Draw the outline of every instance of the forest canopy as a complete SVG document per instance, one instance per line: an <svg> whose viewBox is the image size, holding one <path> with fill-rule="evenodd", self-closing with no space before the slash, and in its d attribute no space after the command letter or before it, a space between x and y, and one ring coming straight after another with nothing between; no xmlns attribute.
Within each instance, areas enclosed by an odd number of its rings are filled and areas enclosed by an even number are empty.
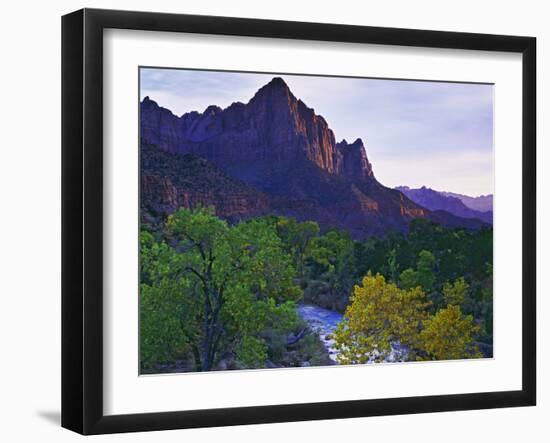
<svg viewBox="0 0 550 443"><path fill-rule="evenodd" d="M303 302L342 312L345 316L334 333L339 363L348 364L383 361L396 356L395 349L402 350L400 358L410 360L473 358L492 355L492 228L473 231L446 228L424 219L413 220L408 233L390 233L382 238L371 237L363 241L353 240L345 230L321 229L317 223L279 216L258 217L231 224L217 217L211 208L181 209L170 215L160 230L143 224L140 235L140 356L142 372L158 372L175 365L184 371L323 365L332 363L318 335L297 315L297 306Z"/></svg>

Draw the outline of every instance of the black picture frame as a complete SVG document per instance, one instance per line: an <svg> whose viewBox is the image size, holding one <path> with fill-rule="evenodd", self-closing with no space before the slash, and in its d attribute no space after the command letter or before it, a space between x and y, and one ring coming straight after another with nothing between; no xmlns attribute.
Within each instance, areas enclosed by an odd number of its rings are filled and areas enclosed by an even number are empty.
<svg viewBox="0 0 550 443"><path fill-rule="evenodd" d="M526 37L402 29L221 17L84 9L64 16L62 20L62 426L83 434L95 434L310 420L524 406L536 405L536 117L536 38ZM102 298L103 236L103 122L103 30L108 28L324 41L509 52L522 54L523 75L522 120L523 245L522 272L522 390L512 391L298 404L291 404L122 415L103 415L103 302Z"/></svg>

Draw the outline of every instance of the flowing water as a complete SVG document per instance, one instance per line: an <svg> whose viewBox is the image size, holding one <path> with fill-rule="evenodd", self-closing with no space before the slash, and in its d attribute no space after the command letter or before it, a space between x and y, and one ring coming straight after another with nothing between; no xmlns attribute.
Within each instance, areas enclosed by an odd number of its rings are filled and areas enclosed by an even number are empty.
<svg viewBox="0 0 550 443"><path fill-rule="evenodd" d="M335 341L330 337L336 328L337 324L342 320L343 315L339 312L312 305L300 305L298 308L298 313L309 325L314 331L318 333L320 338L328 352L331 359L336 362L336 356L338 355L338 351L334 348Z"/></svg>

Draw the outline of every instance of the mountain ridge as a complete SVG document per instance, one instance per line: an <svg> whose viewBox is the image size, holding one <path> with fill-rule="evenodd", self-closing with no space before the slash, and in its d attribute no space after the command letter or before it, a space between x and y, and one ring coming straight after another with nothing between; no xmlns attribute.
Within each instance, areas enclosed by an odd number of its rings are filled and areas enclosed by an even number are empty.
<svg viewBox="0 0 550 443"><path fill-rule="evenodd" d="M273 162L282 163L309 160L330 174L347 174L354 179L374 176L362 141L359 137L350 145L345 139L337 143L334 134L325 119L294 96L284 81L280 77L276 77L267 84L260 88L247 104L236 102L224 109L214 105L208 106L203 113L193 111L178 117L165 108L161 107L147 96L142 100L140 123L142 140L173 153L190 153L204 157L227 168L227 161L266 163L266 167ZM234 174L245 177L249 171L235 169ZM232 148L241 143L238 151ZM159 124L164 125L161 132L158 128ZM160 111L159 117L153 115Z"/></svg>
<svg viewBox="0 0 550 443"><path fill-rule="evenodd" d="M471 209L478 211L484 212L489 211L493 211L493 194L489 194L476 196L471 196L463 194L458 193L441 191L443 195L457 198L461 200L464 204Z"/></svg>
<svg viewBox="0 0 550 443"><path fill-rule="evenodd" d="M389 230L406 231L411 220L420 217L434 220L443 218L450 224L462 224L467 228L478 229L484 223L470 220L452 219L452 215L442 217L414 202L401 192L384 186L376 179L361 137L350 143L345 140L338 142L325 119L294 96L282 78L276 77L257 91L247 103L236 102L224 109L214 105L208 106L203 113L192 111L178 117L146 96L140 104L140 139L142 150L156 149L176 157L169 161L164 155L158 166L148 167L148 184L142 178L142 191L146 201L154 191L163 192L158 186L151 188L153 177L162 177L163 164L185 155L204 159L232 180L230 187L235 194L239 182L263 195L244 193L254 201L248 213L244 202L240 217L244 218L258 213L256 203L263 199L263 210L277 214L294 216L299 219L313 219L324 225L333 225L347 230L355 237L382 235ZM192 177L188 177L187 182L170 190L173 195L184 195ZM211 194L210 204L215 205L226 197L222 194ZM172 210L186 199L166 197L173 201Z"/></svg>
<svg viewBox="0 0 550 443"><path fill-rule="evenodd" d="M487 223L492 224L493 220L493 215L492 210L486 211L478 211L470 208L459 198L449 193L438 191L425 186L418 188L411 188L407 186L399 186L395 188L406 195L412 200L421 205L433 211L443 210L457 216L465 218L477 218ZM459 194L464 198L475 198Z"/></svg>

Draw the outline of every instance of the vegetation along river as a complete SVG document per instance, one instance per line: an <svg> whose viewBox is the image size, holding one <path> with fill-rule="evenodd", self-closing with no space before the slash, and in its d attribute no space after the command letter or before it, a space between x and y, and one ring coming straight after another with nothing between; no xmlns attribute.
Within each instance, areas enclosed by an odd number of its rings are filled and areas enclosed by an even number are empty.
<svg viewBox="0 0 550 443"><path fill-rule="evenodd" d="M329 354L331 360L338 364L337 357L339 352L334 346L335 342L333 335L338 323L342 320L343 316L340 312L313 305L303 304L298 307L298 313L302 319L306 321L312 330L319 334L319 336ZM401 345L397 342L393 342L391 353L382 361L387 362L406 361L408 351L406 347ZM368 363L374 363L374 356L372 356Z"/></svg>

